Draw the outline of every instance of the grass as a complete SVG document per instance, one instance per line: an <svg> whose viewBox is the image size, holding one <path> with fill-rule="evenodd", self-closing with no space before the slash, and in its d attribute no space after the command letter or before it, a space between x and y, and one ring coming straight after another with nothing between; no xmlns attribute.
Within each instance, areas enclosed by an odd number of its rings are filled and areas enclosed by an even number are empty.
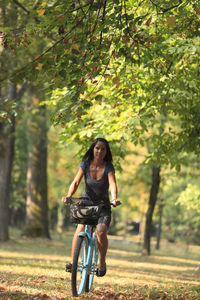
<svg viewBox="0 0 200 300"><path fill-rule="evenodd" d="M107 257L107 262L108 270L106 276L102 278L95 278L93 290L88 294L82 295L80 299L106 299L110 300L119 299L186 299L200 299L200 271L195 270L200 264L200 247L196 246L186 246L183 244L171 244L165 241L161 242L161 250L156 250L152 241L152 256L146 257L141 255L141 247L138 242L136 237L129 238L125 240L120 237L109 236L109 249ZM0 299L72 299L71 292L70 274L65 272L65 263L70 260L71 243L73 232L67 232L61 236L52 233L52 240L42 239L29 239L20 237L20 232L11 232L11 239L5 243L0 243Z"/></svg>

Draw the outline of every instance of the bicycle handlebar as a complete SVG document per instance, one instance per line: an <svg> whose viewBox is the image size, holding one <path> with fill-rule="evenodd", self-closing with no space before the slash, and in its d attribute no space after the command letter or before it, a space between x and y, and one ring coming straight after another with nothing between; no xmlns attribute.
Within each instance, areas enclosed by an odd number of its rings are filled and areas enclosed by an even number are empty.
<svg viewBox="0 0 200 300"><path fill-rule="evenodd" d="M68 198L66 203L64 204L73 204L74 203L73 200L89 200L89 201L91 200L87 197L82 196L80 197L72 197ZM114 206L113 202L110 202L110 205L113 206ZM120 204L118 205L121 205L121 201Z"/></svg>

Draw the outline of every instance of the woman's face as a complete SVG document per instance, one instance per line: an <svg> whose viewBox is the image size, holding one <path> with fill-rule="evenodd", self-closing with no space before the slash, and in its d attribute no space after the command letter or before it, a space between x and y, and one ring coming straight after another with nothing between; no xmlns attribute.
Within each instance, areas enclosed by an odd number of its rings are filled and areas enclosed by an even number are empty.
<svg viewBox="0 0 200 300"><path fill-rule="evenodd" d="M103 160L105 157L107 152L105 143L100 141L98 141L94 147L93 151L94 157L94 158Z"/></svg>

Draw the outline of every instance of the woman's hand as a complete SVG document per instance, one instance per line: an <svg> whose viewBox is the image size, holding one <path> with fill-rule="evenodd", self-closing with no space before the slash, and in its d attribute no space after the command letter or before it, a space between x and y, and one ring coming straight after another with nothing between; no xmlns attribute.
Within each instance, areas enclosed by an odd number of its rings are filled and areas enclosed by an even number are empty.
<svg viewBox="0 0 200 300"><path fill-rule="evenodd" d="M122 204L120 200L116 199L112 201L112 203L114 207L118 206Z"/></svg>
<svg viewBox="0 0 200 300"><path fill-rule="evenodd" d="M70 199L72 198L68 196L64 196L66 197L62 197L62 202L65 204L70 204L71 203Z"/></svg>

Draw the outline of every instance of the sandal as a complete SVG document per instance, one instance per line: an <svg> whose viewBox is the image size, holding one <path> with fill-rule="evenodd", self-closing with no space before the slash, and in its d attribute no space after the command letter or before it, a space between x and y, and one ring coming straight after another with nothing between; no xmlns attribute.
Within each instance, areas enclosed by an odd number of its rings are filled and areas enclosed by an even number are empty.
<svg viewBox="0 0 200 300"><path fill-rule="evenodd" d="M104 270L100 270L98 267L96 271L96 276L98 277L102 277L105 276L107 270L106 269L106 263L105 265L105 269Z"/></svg>
<svg viewBox="0 0 200 300"><path fill-rule="evenodd" d="M66 266L66 270L65 268L66 272L71 272L72 270L72 263L67 263Z"/></svg>

